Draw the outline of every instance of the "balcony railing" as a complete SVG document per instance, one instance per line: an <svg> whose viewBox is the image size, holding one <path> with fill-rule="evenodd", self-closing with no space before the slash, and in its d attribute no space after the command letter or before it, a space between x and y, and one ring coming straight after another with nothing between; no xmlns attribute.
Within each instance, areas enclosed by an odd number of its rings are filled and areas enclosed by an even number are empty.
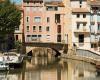
<svg viewBox="0 0 100 80"><path fill-rule="evenodd" d="M89 33L91 31L88 29L85 28L81 29L75 29L74 32L82 33L80 32L84 33L82 32L86 33Z"/></svg>
<svg viewBox="0 0 100 80"><path fill-rule="evenodd" d="M26 39L26 42L41 42L41 39L39 38L33 38L29 39Z"/></svg>

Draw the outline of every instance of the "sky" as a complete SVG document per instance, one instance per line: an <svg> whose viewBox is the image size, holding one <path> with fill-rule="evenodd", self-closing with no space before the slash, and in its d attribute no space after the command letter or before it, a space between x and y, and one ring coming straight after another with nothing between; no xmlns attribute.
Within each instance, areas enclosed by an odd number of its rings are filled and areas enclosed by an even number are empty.
<svg viewBox="0 0 100 80"><path fill-rule="evenodd" d="M21 1L23 0L11 0L11 2L15 2L17 4L21 4ZM43 0L46 1L62 1L60 0Z"/></svg>
<svg viewBox="0 0 100 80"><path fill-rule="evenodd" d="M23 0L11 0L11 2L15 2L17 4L21 4L21 1Z"/></svg>

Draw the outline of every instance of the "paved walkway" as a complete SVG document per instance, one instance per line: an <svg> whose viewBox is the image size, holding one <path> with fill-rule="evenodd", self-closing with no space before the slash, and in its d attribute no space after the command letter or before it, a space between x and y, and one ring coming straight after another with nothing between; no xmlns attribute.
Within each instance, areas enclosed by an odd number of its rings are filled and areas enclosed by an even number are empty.
<svg viewBox="0 0 100 80"><path fill-rule="evenodd" d="M99 63L100 65L100 54L97 54L93 52L88 50L79 49L78 48L76 53L74 50L75 54L70 54L71 52L68 54L62 54L61 57L63 58L67 58L77 60L79 60L92 63L96 64ZM73 51L72 50L72 52L73 52Z"/></svg>
<svg viewBox="0 0 100 80"><path fill-rule="evenodd" d="M95 59L100 59L100 53L97 53L93 51L80 49L77 49L77 54L76 55L87 57L88 57Z"/></svg>

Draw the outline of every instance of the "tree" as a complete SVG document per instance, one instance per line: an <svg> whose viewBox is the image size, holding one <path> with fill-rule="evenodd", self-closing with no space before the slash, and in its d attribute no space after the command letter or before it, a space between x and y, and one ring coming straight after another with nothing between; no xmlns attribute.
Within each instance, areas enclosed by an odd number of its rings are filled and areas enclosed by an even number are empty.
<svg viewBox="0 0 100 80"><path fill-rule="evenodd" d="M18 53L21 52L22 43L20 41L16 41L15 44L15 48L16 48Z"/></svg>
<svg viewBox="0 0 100 80"><path fill-rule="evenodd" d="M0 2L0 39L1 37L0 41L4 41L10 43L10 44L15 42L11 42L12 39L13 41L12 37L15 37L11 35L14 33L15 29L15 28L19 27L20 23L21 16L21 12L14 3L11 3L10 0L4 0ZM11 39L11 40L7 40L10 39Z"/></svg>
<svg viewBox="0 0 100 80"><path fill-rule="evenodd" d="M16 30L14 29L20 25L21 14L20 10L16 7L16 5L11 3L9 0L5 0L4 2L3 0L0 4L0 33L1 33L5 34L12 33Z"/></svg>

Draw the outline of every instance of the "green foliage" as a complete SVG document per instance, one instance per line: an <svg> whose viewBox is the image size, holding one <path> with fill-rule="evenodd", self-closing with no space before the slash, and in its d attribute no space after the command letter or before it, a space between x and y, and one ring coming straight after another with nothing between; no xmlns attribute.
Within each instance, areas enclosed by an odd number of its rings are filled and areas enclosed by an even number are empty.
<svg viewBox="0 0 100 80"><path fill-rule="evenodd" d="M17 52L20 52L22 45L23 44L19 41L16 41L15 43L15 47L17 50Z"/></svg>
<svg viewBox="0 0 100 80"><path fill-rule="evenodd" d="M21 11L20 10L16 8L15 4L13 4L8 0L6 0L0 3L0 33L6 34L11 33L13 33L16 27L18 27L20 24L21 15Z"/></svg>

